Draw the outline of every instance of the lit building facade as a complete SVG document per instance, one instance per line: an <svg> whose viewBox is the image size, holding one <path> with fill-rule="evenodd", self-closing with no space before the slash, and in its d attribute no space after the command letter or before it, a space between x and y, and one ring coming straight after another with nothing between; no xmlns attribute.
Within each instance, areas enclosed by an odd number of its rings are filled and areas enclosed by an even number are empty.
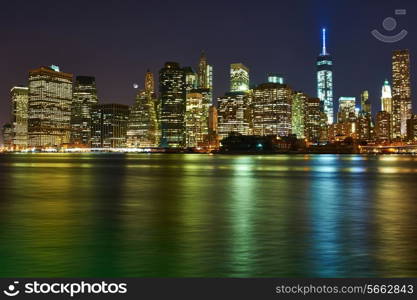
<svg viewBox="0 0 417 300"><path fill-rule="evenodd" d="M154 81L152 72L148 70L145 76L145 86L144 90L139 90L136 96L135 104L129 108L129 116L126 145L131 148L142 148L157 147L159 146L160 138L158 120L158 100L154 91Z"/></svg>
<svg viewBox="0 0 417 300"><path fill-rule="evenodd" d="M304 136L309 142L316 143L320 141L325 137L327 138L327 128L326 115L321 110L321 106L320 99L316 98L306 97L305 100L304 125Z"/></svg>
<svg viewBox="0 0 417 300"><path fill-rule="evenodd" d="M416 142L417 140L417 115L415 114L413 114L410 119L407 120L407 137L408 141L412 142Z"/></svg>
<svg viewBox="0 0 417 300"><path fill-rule="evenodd" d="M203 145L205 136L208 134L208 106L204 102L203 95L198 92L187 93L186 106L186 114L185 118L186 126L186 146L190 148L198 147Z"/></svg>
<svg viewBox="0 0 417 300"><path fill-rule="evenodd" d="M410 75L410 56L408 50L399 50L393 52L392 59L392 135L393 138L404 138L407 133L407 120L411 118L412 110Z"/></svg>
<svg viewBox="0 0 417 300"><path fill-rule="evenodd" d="M218 132L220 140L226 137L231 133L239 133L243 135L250 135L250 123L251 119L250 106L251 102L249 93L226 93L225 95L217 99L218 107Z"/></svg>
<svg viewBox="0 0 417 300"><path fill-rule="evenodd" d="M356 102L356 98L354 97L341 97L339 98L338 117L338 123L351 122L355 122L356 118L356 112L355 108Z"/></svg>
<svg viewBox="0 0 417 300"><path fill-rule="evenodd" d="M208 91L208 97L211 105L213 102L213 68L212 66L208 64L208 61L206 55L203 50L201 54L198 68L197 87L197 88L202 89L207 89Z"/></svg>
<svg viewBox="0 0 417 300"><path fill-rule="evenodd" d="M167 148L180 148L185 146L185 122L186 100L186 79L184 70L180 68L179 64L175 62L167 62L164 67L159 71L159 86L161 106L161 146Z"/></svg>
<svg viewBox="0 0 417 300"><path fill-rule="evenodd" d="M120 104L97 104L92 107L92 147L95 148L122 148L126 147L126 137L129 114L129 106Z"/></svg>
<svg viewBox="0 0 417 300"><path fill-rule="evenodd" d="M273 83L284 84L284 77L278 74L275 74L269 73L267 76L268 83Z"/></svg>
<svg viewBox="0 0 417 300"><path fill-rule="evenodd" d="M10 90L12 105L12 124L13 138L12 143L15 149L25 149L28 145L28 111L29 91L28 87L15 86Z"/></svg>
<svg viewBox="0 0 417 300"><path fill-rule="evenodd" d="M371 112L371 103L369 97L369 91L366 90L362 92L361 95L360 100L361 98L361 112L363 113L370 114Z"/></svg>
<svg viewBox="0 0 417 300"><path fill-rule="evenodd" d="M2 130L3 146L6 148L11 149L13 146L13 129L11 124L8 123L3 125Z"/></svg>
<svg viewBox="0 0 417 300"><path fill-rule="evenodd" d="M292 134L294 134L300 139L304 139L305 137L305 128L306 114L307 102L308 96L305 94L301 92L297 92L293 94L292 105Z"/></svg>
<svg viewBox="0 0 417 300"><path fill-rule="evenodd" d="M249 68L244 65L241 63L234 63L236 64L231 64L230 71L230 80L231 86L230 91L233 92L244 92L248 91L250 87L249 72Z"/></svg>
<svg viewBox="0 0 417 300"><path fill-rule="evenodd" d="M91 145L91 110L92 106L98 103L96 84L95 78L90 76L77 76L74 85L71 118L71 143L73 144L89 146Z"/></svg>
<svg viewBox="0 0 417 300"><path fill-rule="evenodd" d="M384 111L379 111L376 116L375 129L375 139L379 142L389 142L391 138L391 116L388 112Z"/></svg>
<svg viewBox="0 0 417 300"><path fill-rule="evenodd" d="M28 113L28 143L30 147L55 147L69 143L70 139L71 129L72 88L72 83L73 75L68 73L60 72L59 67L53 66L51 67L42 67L29 71L29 90Z"/></svg>
<svg viewBox="0 0 417 300"><path fill-rule="evenodd" d="M391 87L388 80L385 80L382 88L381 95L381 111L383 111L387 112L391 114L392 112L392 94Z"/></svg>
<svg viewBox="0 0 417 300"><path fill-rule="evenodd" d="M332 124L334 121L333 96L333 60L331 55L327 53L326 46L326 31L327 30L323 29L322 34L323 34L322 47L322 53L318 56L316 64L317 70L317 96L322 102L323 111L325 112L328 118L328 124Z"/></svg>
<svg viewBox="0 0 417 300"><path fill-rule="evenodd" d="M264 136L273 135L282 137L291 134L292 123L291 112L291 104L294 91L286 85L283 85L275 83L265 83L260 85L253 90L252 107L252 111L253 135Z"/></svg>

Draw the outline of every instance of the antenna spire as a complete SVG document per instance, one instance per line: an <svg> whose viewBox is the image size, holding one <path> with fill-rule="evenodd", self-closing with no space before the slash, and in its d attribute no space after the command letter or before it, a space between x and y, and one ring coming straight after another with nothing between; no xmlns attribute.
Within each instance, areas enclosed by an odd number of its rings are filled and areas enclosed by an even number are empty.
<svg viewBox="0 0 417 300"><path fill-rule="evenodd" d="M327 55L326 46L326 30L324 27L322 30L322 44L323 42L322 49L322 55Z"/></svg>

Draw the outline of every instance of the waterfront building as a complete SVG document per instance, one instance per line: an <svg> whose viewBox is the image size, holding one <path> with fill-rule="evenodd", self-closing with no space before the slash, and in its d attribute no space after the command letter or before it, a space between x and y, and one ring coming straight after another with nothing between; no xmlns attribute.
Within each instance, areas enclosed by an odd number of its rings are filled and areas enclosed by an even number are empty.
<svg viewBox="0 0 417 300"><path fill-rule="evenodd" d="M415 142L417 141L417 116L416 114L412 114L411 118L407 120L407 137L408 141Z"/></svg>
<svg viewBox="0 0 417 300"><path fill-rule="evenodd" d="M250 125L251 119L250 106L251 102L250 93L240 92L233 93L227 93L223 96L217 99L218 107L218 132L220 140L226 137L231 133L238 133L244 135L250 135Z"/></svg>
<svg viewBox="0 0 417 300"><path fill-rule="evenodd" d="M193 148L200 147L203 145L205 136L208 134L208 106L204 103L202 94L198 92L187 93L186 106L186 114L185 118L186 126L186 147Z"/></svg>
<svg viewBox="0 0 417 300"><path fill-rule="evenodd" d="M370 113L362 112L361 111L357 119L356 125L357 137L359 140L366 141L371 141L372 139L373 131L372 122L372 118Z"/></svg>
<svg viewBox="0 0 417 300"><path fill-rule="evenodd" d="M209 108L208 132L207 140L208 148L210 150L218 149L219 147L218 125L218 111L216 106L212 105Z"/></svg>
<svg viewBox="0 0 417 300"><path fill-rule="evenodd" d="M362 92L360 97L361 101L361 107L360 111L363 113L367 114L371 114L371 103L369 99L369 91L366 90Z"/></svg>
<svg viewBox="0 0 417 300"><path fill-rule="evenodd" d="M198 76L196 72L194 71L192 67L185 67L183 68L185 79L185 85L186 93L188 93L197 88L198 86Z"/></svg>
<svg viewBox="0 0 417 300"><path fill-rule="evenodd" d="M327 129L326 114L321 111L320 99L316 98L306 97L305 100L304 126L304 136L309 142L316 143L323 139L323 137L327 137Z"/></svg>
<svg viewBox="0 0 417 300"><path fill-rule="evenodd" d="M328 118L328 124L332 124L334 121L333 98L333 59L331 55L327 52L326 45L326 29L322 29L322 53L318 56L316 64L317 70L317 96L321 101L323 110L326 114Z"/></svg>
<svg viewBox="0 0 417 300"><path fill-rule="evenodd" d="M412 110L411 92L410 75L410 56L408 50L398 50L393 52L392 59L392 135L393 138L404 138L407 133L407 128L406 124L407 120L411 118Z"/></svg>
<svg viewBox="0 0 417 300"><path fill-rule="evenodd" d="M200 89L207 89L208 91L208 95L209 103L212 104L213 102L213 68L212 66L208 64L208 61L205 53L204 50L201 54L198 69L197 88Z"/></svg>
<svg viewBox="0 0 417 300"><path fill-rule="evenodd" d="M339 98L338 117L338 123L351 122L355 122L356 118L356 112L355 108L356 98L354 97L341 97Z"/></svg>
<svg viewBox="0 0 417 300"><path fill-rule="evenodd" d="M186 100L186 78L184 70L180 68L179 64L175 62L167 62L164 67L159 71L159 86L161 106L161 146L168 148L180 148L185 146L185 122Z"/></svg>
<svg viewBox="0 0 417 300"><path fill-rule="evenodd" d="M154 91L154 85L153 74L148 70L145 76L145 87L143 90L139 90L136 96L135 103L129 109L129 119L127 127L126 142L126 146L130 148L142 148L157 147L159 146L160 138L158 122L158 101Z"/></svg>
<svg viewBox="0 0 417 300"><path fill-rule="evenodd" d="M298 139L304 139L305 137L305 121L307 121L306 112L308 95L305 94L301 92L296 92L293 94L292 105L292 134L296 135Z"/></svg>
<svg viewBox="0 0 417 300"><path fill-rule="evenodd" d="M388 112L384 111L379 111L376 116L375 129L375 137L378 142L389 142L391 139L392 134L391 133L391 116Z"/></svg>
<svg viewBox="0 0 417 300"><path fill-rule="evenodd" d="M3 146L6 148L11 149L13 146L13 129L11 124L7 123L8 124L4 124L2 130Z"/></svg>
<svg viewBox="0 0 417 300"><path fill-rule="evenodd" d="M28 109L29 91L28 87L16 86L10 90L12 105L12 143L14 148L19 149L25 149L28 145Z"/></svg>
<svg viewBox="0 0 417 300"><path fill-rule="evenodd" d="M253 89L252 108L253 135L264 136L273 135L282 137L291 134L292 125L291 106L293 95L294 93L292 89L286 85L275 83L264 83Z"/></svg>
<svg viewBox="0 0 417 300"><path fill-rule="evenodd" d="M381 98L381 111L385 111L391 114L392 112L392 96L391 87L388 80L385 80L384 83L383 87L382 85Z"/></svg>
<svg viewBox="0 0 417 300"><path fill-rule="evenodd" d="M98 99L95 78L90 76L76 76L73 92L73 96L71 116L71 143L76 145L91 146L91 110L92 106L98 103Z"/></svg>
<svg viewBox="0 0 417 300"><path fill-rule="evenodd" d="M126 147L126 137L129 114L129 106L121 104L97 104L92 106L92 148L122 148Z"/></svg>
<svg viewBox="0 0 417 300"><path fill-rule="evenodd" d="M230 73L230 82L231 86L230 91L233 92L244 92L248 91L250 86L249 75L249 68L244 65L241 63L233 63L235 64L231 64Z"/></svg>
<svg viewBox="0 0 417 300"><path fill-rule="evenodd" d="M28 113L28 143L30 147L55 147L69 143L70 139L71 128L72 88L72 83L73 75L68 73L61 72L57 66L41 67L29 72L29 90Z"/></svg>

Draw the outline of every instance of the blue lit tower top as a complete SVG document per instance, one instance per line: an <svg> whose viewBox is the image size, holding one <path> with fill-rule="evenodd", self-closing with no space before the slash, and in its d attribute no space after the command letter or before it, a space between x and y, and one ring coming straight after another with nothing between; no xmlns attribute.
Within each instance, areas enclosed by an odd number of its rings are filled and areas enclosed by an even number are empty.
<svg viewBox="0 0 417 300"><path fill-rule="evenodd" d="M322 51L318 57L316 65L317 69L317 96L321 101L321 107L323 107L323 111L327 114L328 118L328 124L332 124L334 122L333 99L333 61L331 55L327 52L326 45L326 30L324 27L322 30Z"/></svg>

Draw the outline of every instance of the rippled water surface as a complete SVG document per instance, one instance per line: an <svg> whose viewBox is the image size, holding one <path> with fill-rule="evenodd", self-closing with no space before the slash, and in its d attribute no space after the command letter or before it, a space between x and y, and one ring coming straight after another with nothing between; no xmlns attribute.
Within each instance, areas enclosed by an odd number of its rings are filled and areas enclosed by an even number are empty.
<svg viewBox="0 0 417 300"><path fill-rule="evenodd" d="M0 156L0 276L79 277L97 276L186 277L395 277L417 276L417 157L411 156L300 155L252 156L112 154L14 154Z"/></svg>

